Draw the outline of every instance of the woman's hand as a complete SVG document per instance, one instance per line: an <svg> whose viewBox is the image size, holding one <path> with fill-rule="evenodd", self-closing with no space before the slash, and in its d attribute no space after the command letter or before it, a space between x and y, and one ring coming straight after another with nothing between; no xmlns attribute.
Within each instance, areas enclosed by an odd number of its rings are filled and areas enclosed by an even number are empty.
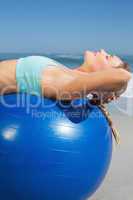
<svg viewBox="0 0 133 200"><path fill-rule="evenodd" d="M102 91L92 93L93 95L92 103L95 104L101 104L110 103L110 102L115 100L119 98L122 93L125 92L125 91L127 87L129 79L130 81L131 75L131 74L125 70L121 69L115 69L115 72L113 68L113 70L108 70L104 75L106 74L105 80L109 83L102 87L102 90L104 87L105 91L100 92ZM110 92L110 88L112 88L112 89Z"/></svg>
<svg viewBox="0 0 133 200"><path fill-rule="evenodd" d="M106 70L101 71L101 72L103 76L103 84L101 88L100 89L101 91L106 92L118 92L124 89L128 82L131 78L131 73L130 73L127 71L123 69L119 68L118 69L116 68L111 68Z"/></svg>

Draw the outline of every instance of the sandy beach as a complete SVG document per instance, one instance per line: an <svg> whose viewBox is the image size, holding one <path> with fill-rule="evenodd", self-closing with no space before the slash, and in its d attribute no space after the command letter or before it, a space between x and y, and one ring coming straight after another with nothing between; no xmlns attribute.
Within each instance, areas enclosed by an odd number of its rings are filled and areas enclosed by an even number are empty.
<svg viewBox="0 0 133 200"><path fill-rule="evenodd" d="M115 122L115 126L117 127L121 134L121 144L117 146L114 142L113 152L113 156L111 165L108 173L103 183L99 189L90 199L91 200L132 200L133 198L133 118L129 117L128 116L121 113L112 112L113 121Z"/></svg>

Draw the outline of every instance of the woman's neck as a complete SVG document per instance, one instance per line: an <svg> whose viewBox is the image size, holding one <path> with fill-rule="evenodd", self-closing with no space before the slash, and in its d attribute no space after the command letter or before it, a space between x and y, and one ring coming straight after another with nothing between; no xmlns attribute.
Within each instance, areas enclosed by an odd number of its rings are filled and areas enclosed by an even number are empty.
<svg viewBox="0 0 133 200"><path fill-rule="evenodd" d="M83 64L76 68L74 69L84 72L89 73L93 72L93 71L92 67L87 65L83 63Z"/></svg>

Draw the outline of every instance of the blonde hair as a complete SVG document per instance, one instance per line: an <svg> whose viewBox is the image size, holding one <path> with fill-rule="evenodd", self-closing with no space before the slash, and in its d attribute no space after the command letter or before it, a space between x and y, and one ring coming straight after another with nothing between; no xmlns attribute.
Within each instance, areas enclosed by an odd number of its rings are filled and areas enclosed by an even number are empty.
<svg viewBox="0 0 133 200"><path fill-rule="evenodd" d="M131 69L129 64L125 62L124 62L117 67L115 68L120 68L124 69L129 72L131 72Z"/></svg>

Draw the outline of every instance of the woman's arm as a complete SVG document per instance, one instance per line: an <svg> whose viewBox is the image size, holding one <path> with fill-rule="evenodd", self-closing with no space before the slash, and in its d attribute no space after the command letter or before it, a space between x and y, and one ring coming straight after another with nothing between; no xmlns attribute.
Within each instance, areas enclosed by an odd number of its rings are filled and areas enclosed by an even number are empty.
<svg viewBox="0 0 133 200"><path fill-rule="evenodd" d="M43 75L44 78L42 79L41 86L43 95L47 97L60 99L63 98L71 98L69 99L80 97L85 95L93 91L117 91L121 89L127 83L131 76L130 73L122 69L113 69L113 68L106 70L101 70L103 71L89 73L89 74L75 70L72 70L68 68L54 67L50 67L46 69L45 68ZM17 92L16 73L16 66L17 60L10 60L8 61L4 61L0 62L0 94L7 93Z"/></svg>
<svg viewBox="0 0 133 200"><path fill-rule="evenodd" d="M89 73L89 74L66 68L54 68L50 68L45 70L43 75L44 79L42 81L42 89L43 95L51 98L64 99L68 99L79 98L84 96L93 91L105 92L113 92L121 90L131 77L130 73L122 69L114 69L112 68L107 70L103 70L98 72Z"/></svg>
<svg viewBox="0 0 133 200"><path fill-rule="evenodd" d="M8 93L17 92L16 76L16 66L17 60L10 60L6 61L1 61L0 64L0 94L4 94L3 93L5 94Z"/></svg>

